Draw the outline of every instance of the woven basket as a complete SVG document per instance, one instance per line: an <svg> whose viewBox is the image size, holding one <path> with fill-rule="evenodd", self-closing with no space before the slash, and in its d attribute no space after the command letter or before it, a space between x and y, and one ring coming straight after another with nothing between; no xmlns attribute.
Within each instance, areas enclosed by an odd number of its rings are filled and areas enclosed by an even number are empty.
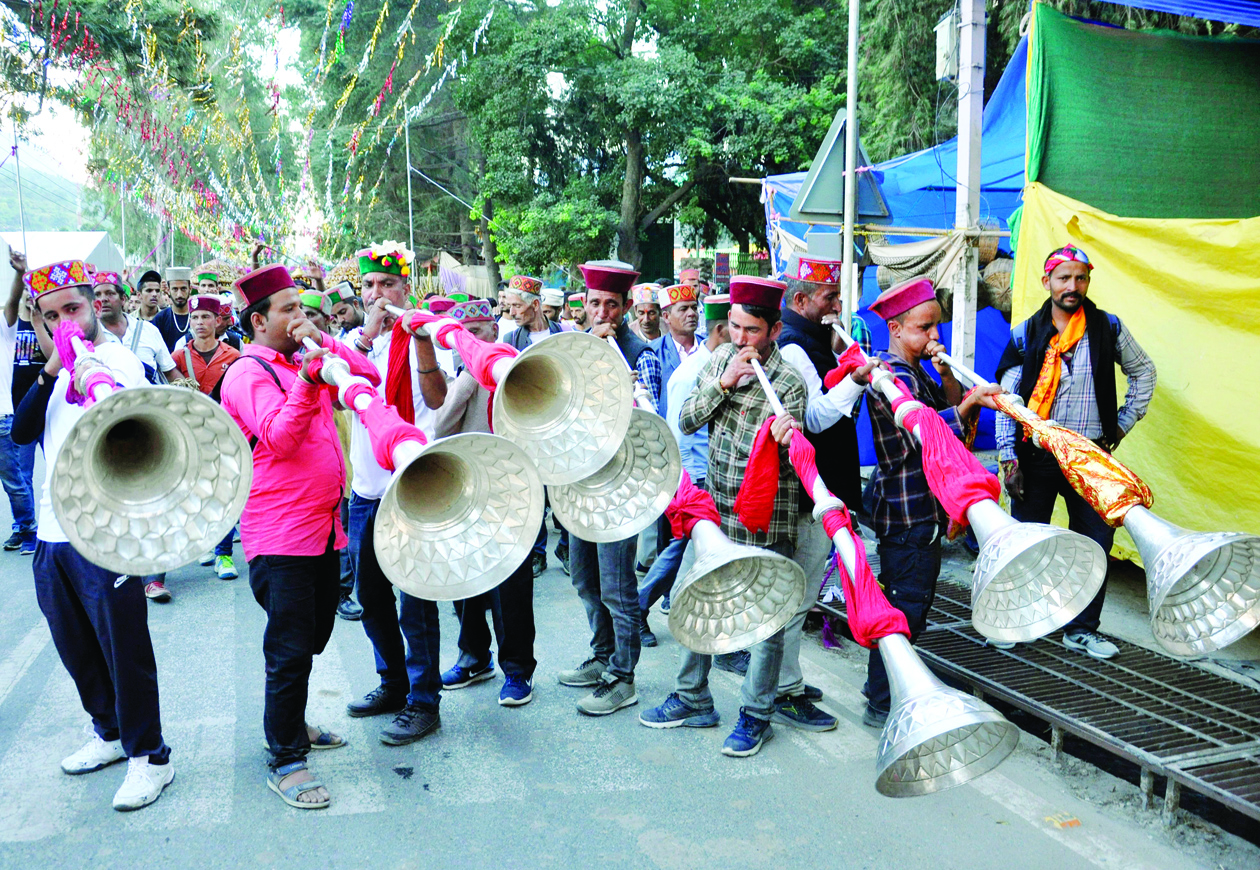
<svg viewBox="0 0 1260 870"><path fill-rule="evenodd" d="M982 232L978 240L979 264L981 268L994 261L998 250L999 237L995 234L986 234L988 230L995 231L999 229L999 224L995 219L988 218L979 220L978 225Z"/></svg>

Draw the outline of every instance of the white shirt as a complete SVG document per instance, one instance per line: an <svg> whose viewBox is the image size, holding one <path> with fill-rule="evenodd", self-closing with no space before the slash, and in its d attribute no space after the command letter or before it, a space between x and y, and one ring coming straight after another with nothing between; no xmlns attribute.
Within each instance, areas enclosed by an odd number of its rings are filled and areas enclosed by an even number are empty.
<svg viewBox="0 0 1260 870"><path fill-rule="evenodd" d="M8 324L4 318L0 316L0 415L12 415L14 411L12 395L14 362L16 346L17 326L17 320L12 324Z"/></svg>
<svg viewBox="0 0 1260 870"><path fill-rule="evenodd" d="M127 328L123 336L118 339L129 351L135 341L135 354L142 363L162 372L166 372L176 367L159 329L150 322L141 320L133 315L125 315L127 322ZM102 323L101 331L110 332ZM139 335L137 340L136 333L139 328Z"/></svg>
<svg viewBox="0 0 1260 870"><path fill-rule="evenodd" d="M392 475L378 463L373 454L370 438L366 429L357 414L350 414L351 428L350 459L353 470L352 491L362 498L376 500L384 496ZM435 411L425 406L420 389L417 360L414 344L407 335L415 423L430 443L434 440ZM379 372L382 383L380 390L383 395L393 334L392 329L383 332L376 339L368 356ZM347 343L353 346L361 334L362 327L349 333Z"/></svg>
<svg viewBox="0 0 1260 870"><path fill-rule="evenodd" d="M530 331L530 344L533 345L549 337L551 333L549 329L545 329L539 332Z"/></svg>
<svg viewBox="0 0 1260 870"><path fill-rule="evenodd" d="M85 412L83 407L71 404L65 399L70 380L70 370L62 369L58 374L47 407L43 440L43 448L48 470L45 476L41 494L37 535L39 540L51 543L67 542L52 508L51 487L56 474L59 449L75 424L79 421ZM119 339L102 325L99 330L104 339L94 352L111 370L117 382L124 388L147 385L143 367L139 359L120 343Z"/></svg>
<svg viewBox="0 0 1260 870"><path fill-rule="evenodd" d="M804 349L797 344L780 345L779 350L785 360L800 373L806 384L808 393L805 424L806 432L820 433L830 428L843 417L851 416L855 405L862 395L864 388L856 384L851 377L846 377L829 392L824 393L822 381Z"/></svg>
<svg viewBox="0 0 1260 870"><path fill-rule="evenodd" d="M679 426L681 408L694 389L698 376L713 354L703 343L697 342L695 350L680 361L678 368L672 373L666 385L667 405L666 423L679 445L684 466L694 481L703 479L707 476L708 425L703 426L695 433L684 435Z"/></svg>

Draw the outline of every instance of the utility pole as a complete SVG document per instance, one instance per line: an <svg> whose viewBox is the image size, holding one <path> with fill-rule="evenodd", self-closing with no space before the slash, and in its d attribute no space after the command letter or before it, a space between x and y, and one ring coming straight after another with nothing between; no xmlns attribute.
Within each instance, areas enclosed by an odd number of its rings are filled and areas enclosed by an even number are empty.
<svg viewBox="0 0 1260 870"><path fill-rule="evenodd" d="M857 306L856 267L854 260L854 227L856 219L857 192L856 166L858 146L858 89L857 84L858 54L859 0L849 0L848 19L848 53L845 140L844 203L842 254L842 323L846 329L851 329L851 317Z"/></svg>
<svg viewBox="0 0 1260 870"><path fill-rule="evenodd" d="M18 145L17 124L15 119L13 130L13 152L17 185L20 225L22 237L23 254L29 256L30 252L27 244L20 167L20 158L18 152Z"/></svg>
<svg viewBox="0 0 1260 870"><path fill-rule="evenodd" d="M124 178L121 183L121 195L120 199L121 213L121 236L123 267L124 280L126 279L127 263L126 219L126 183Z"/></svg>
<svg viewBox="0 0 1260 870"><path fill-rule="evenodd" d="M961 0L961 23L958 77L959 97L958 122L958 152L955 226L959 230L972 231L978 228L981 176L981 145L985 56L985 0ZM969 238L957 271L953 294L952 356L966 366L974 366L975 351L978 266L978 249Z"/></svg>
<svg viewBox="0 0 1260 870"><path fill-rule="evenodd" d="M412 169L409 132L410 124L410 115L405 112L404 116L405 124L405 131L407 191L409 226L409 246L411 251L415 252L413 202L412 185ZM409 282L413 287L418 278L416 274L416 264L413 262Z"/></svg>

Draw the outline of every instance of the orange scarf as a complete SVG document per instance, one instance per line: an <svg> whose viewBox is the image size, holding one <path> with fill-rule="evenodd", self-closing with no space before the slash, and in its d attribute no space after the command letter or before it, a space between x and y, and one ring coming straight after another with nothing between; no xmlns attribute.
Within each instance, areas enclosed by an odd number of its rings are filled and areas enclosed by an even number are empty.
<svg viewBox="0 0 1260 870"><path fill-rule="evenodd" d="M1061 378L1061 356L1072 349L1085 334L1086 320L1084 308L1080 307L1072 316L1063 332L1050 339L1036 383L1028 404L1029 408L1043 419L1049 419Z"/></svg>

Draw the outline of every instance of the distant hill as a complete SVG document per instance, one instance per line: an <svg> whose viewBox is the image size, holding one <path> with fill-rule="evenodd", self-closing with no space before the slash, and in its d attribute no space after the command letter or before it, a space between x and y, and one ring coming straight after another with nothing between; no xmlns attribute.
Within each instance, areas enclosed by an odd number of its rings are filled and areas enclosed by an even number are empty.
<svg viewBox="0 0 1260 870"><path fill-rule="evenodd" d="M42 173L23 165L22 170L23 209L27 231L71 231L81 229L79 212L82 193L80 185L67 179ZM14 162L11 157L0 169L0 231L17 230L21 229Z"/></svg>

